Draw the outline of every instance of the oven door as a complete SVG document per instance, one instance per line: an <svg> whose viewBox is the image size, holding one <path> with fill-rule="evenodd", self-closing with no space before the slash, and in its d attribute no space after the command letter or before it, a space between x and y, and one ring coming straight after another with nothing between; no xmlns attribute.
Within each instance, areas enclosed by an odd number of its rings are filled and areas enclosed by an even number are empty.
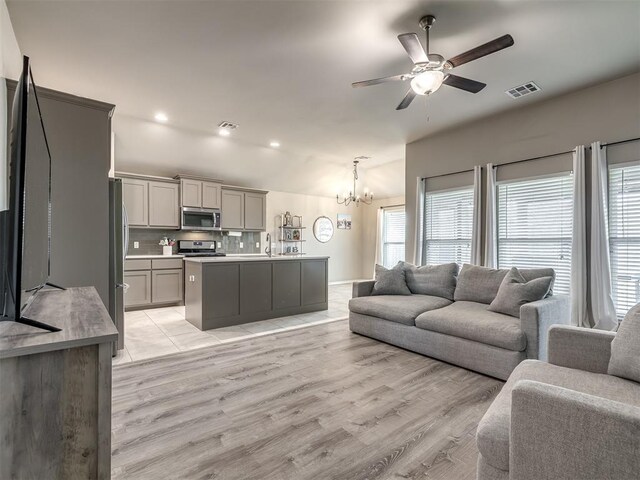
<svg viewBox="0 0 640 480"><path fill-rule="evenodd" d="M220 230L220 211L217 209L206 209L187 207L182 207L181 218L181 229L184 230L204 231L213 230Z"/></svg>

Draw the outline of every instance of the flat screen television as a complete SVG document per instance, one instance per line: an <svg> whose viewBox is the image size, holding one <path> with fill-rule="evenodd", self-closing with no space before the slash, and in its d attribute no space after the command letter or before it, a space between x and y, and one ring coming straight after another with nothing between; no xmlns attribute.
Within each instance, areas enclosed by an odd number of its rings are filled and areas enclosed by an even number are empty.
<svg viewBox="0 0 640 480"><path fill-rule="evenodd" d="M8 183L8 208L0 213L0 223L2 243L2 274L0 303L2 307L2 320L10 320L51 331L60 331L56 327L25 317L24 313L30 303L42 288L49 285L50 264L51 210L51 156L37 94L28 58L24 56L22 74L16 86L11 112L9 139L9 158L8 179L1 179Z"/></svg>

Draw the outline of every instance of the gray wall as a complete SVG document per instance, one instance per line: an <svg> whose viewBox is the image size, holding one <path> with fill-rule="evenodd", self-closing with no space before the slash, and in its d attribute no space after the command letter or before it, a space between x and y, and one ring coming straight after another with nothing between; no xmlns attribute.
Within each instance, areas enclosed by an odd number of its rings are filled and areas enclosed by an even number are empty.
<svg viewBox="0 0 640 480"><path fill-rule="evenodd" d="M640 136L640 74L636 73L622 78L485 118L416 141L406 146L406 172L405 176L407 227L407 258L411 260L415 247L416 177L425 177L458 171L489 163L500 164L569 150L576 146L598 140L605 142L627 139ZM525 177L571 169L571 155L565 155L543 160L518 164L498 170L498 179ZM441 183L455 183L458 176L443 177ZM610 150L610 156L615 154L613 146ZM483 213L485 195L483 190ZM587 175L587 186L591 179Z"/></svg>
<svg viewBox="0 0 640 480"><path fill-rule="evenodd" d="M39 100L52 158L52 171L51 282L65 287L84 286L95 286L104 304L108 307L109 295L109 207L108 174L110 166L111 130L110 112L114 109L113 105L82 98L43 88L38 88ZM12 96L15 90L15 83L11 83L7 93Z"/></svg>

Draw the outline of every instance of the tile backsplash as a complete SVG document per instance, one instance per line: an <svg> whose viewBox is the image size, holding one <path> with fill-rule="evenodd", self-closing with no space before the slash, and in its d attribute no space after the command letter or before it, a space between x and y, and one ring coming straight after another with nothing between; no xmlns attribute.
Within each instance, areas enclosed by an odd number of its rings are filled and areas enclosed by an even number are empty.
<svg viewBox="0 0 640 480"><path fill-rule="evenodd" d="M259 232L242 232L240 236L230 236L228 232L194 232L178 230L170 230L139 228L130 228L130 235L128 253L130 255L149 255L162 254L162 248L159 244L160 240L165 236L170 239L181 240L213 240L217 242L222 242L222 247L217 250L228 254L241 253L262 253L262 244ZM173 247L173 254L177 253L178 247L177 245ZM139 242L139 248L134 248L134 242Z"/></svg>

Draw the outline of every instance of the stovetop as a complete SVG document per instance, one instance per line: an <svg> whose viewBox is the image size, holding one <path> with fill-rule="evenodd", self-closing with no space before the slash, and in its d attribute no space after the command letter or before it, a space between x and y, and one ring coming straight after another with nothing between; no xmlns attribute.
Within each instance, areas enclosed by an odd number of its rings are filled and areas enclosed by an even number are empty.
<svg viewBox="0 0 640 480"><path fill-rule="evenodd" d="M186 257L218 257L225 256L225 253L219 252L216 251L216 241L202 241L180 240L178 246L179 246L178 253L183 255Z"/></svg>

